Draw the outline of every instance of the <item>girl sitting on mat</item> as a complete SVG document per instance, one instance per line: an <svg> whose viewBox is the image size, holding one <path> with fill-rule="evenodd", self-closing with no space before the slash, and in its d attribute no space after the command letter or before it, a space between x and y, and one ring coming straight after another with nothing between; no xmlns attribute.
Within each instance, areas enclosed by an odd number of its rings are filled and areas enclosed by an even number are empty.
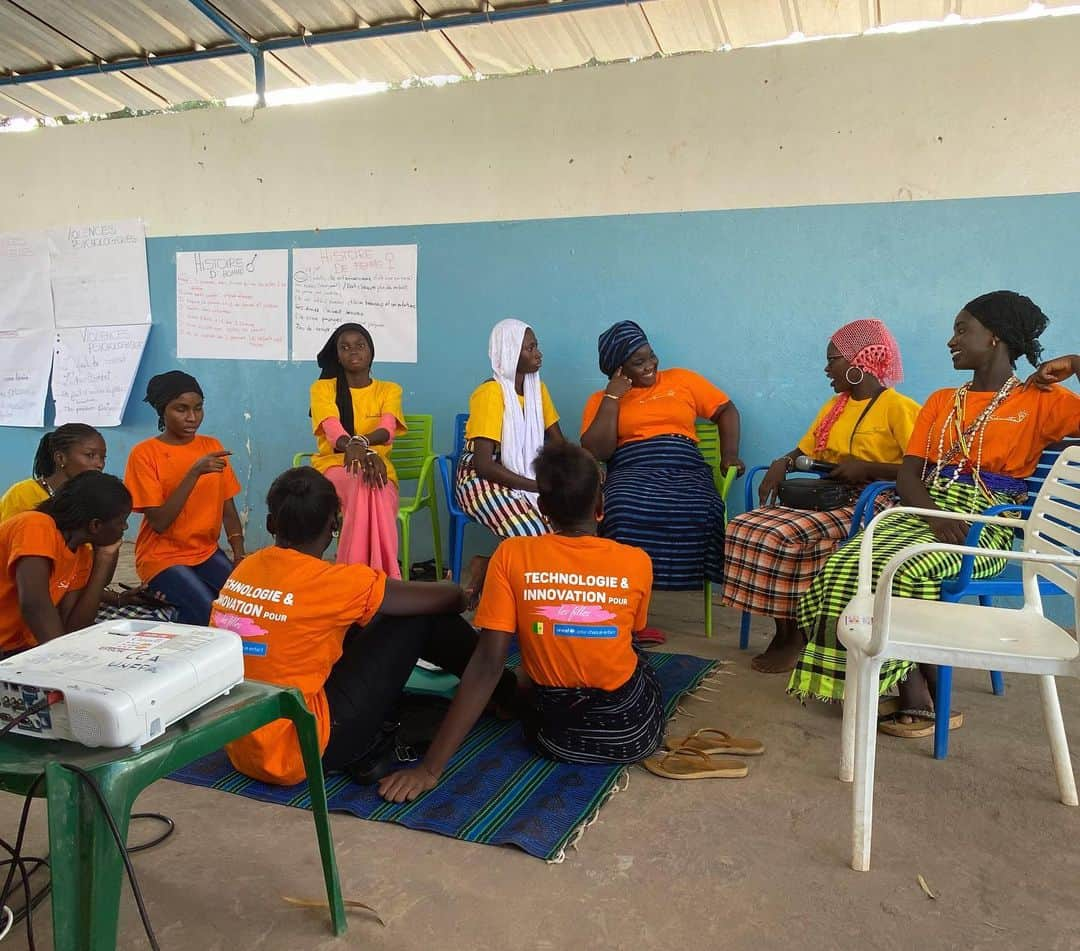
<svg viewBox="0 0 1080 951"><path fill-rule="evenodd" d="M0 522L20 513L32 510L55 495L58 489L84 470L102 471L105 465L106 445L103 436L90 425L69 422L42 436L33 461L33 477L12 485L0 500ZM119 618L133 618L168 621L176 619L176 610L164 603L164 598L141 586L120 591L104 590L95 622Z"/></svg>
<svg viewBox="0 0 1080 951"><path fill-rule="evenodd" d="M115 571L121 542L131 510L131 496L119 478L91 469L67 481L35 510L19 513L0 524L0 649L5 655L32 647L93 623L103 594Z"/></svg>
<svg viewBox="0 0 1080 951"><path fill-rule="evenodd" d="M347 323L337 327L316 358L322 373L310 390L310 413L318 450L310 464L332 482L341 501L343 517L336 558L339 564L363 563L399 579L397 522L398 500L397 478L389 453L395 436L405 432L401 385L373 378L370 373L375 351L371 334L360 324Z"/></svg>
<svg viewBox="0 0 1080 951"><path fill-rule="evenodd" d="M524 672L531 683L531 699L523 716L526 736L542 756L565 762L606 764L633 763L647 758L661 745L666 718L658 681L647 661L632 648L632 633L646 624L652 581L652 567L645 552L595 535L601 513L600 472L595 460L579 446L564 443L543 448L535 463L540 512L552 523L553 535L502 540L490 561L474 623L481 629L479 645L465 671L457 694L421 766L386 777L378 789L385 800L408 801L435 786L444 768L483 710L503 671L512 636L518 636Z"/></svg>
<svg viewBox="0 0 1080 951"><path fill-rule="evenodd" d="M1011 291L995 291L969 301L955 318L948 345L954 369L971 373L968 383L932 392L919 413L896 481L902 505L960 513L977 513L992 505L1021 503L1027 496L1026 482L1047 445L1080 430L1080 395L1053 383L1069 374L1049 371L1035 379L1048 387L1026 386L1015 376L1015 362L1021 355L1037 366L1042 348L1038 341L1049 320L1031 299ZM791 676L788 691L801 699L812 697L828 701L843 700L846 654L836 635L838 617L856 593L861 533L831 556L798 604L798 622L808 641ZM887 660L881 669L881 693L900 682L900 711L881 721L881 731L910 738L932 734L936 667ZM969 527L964 521L905 515L884 521L874 535L872 572L874 580L892 556L905 548L928 541L964 545ZM941 581L958 575L962 556L948 552L930 552L905 562L894 577L893 592L900 597L938 599ZM983 548L1010 549L1013 532L1005 526L984 526L977 543ZM989 578L1003 570L1005 561L979 556L974 559L973 578Z"/></svg>
<svg viewBox="0 0 1080 951"><path fill-rule="evenodd" d="M489 339L489 355L494 376L476 389L470 397L465 448L457 468L455 496L462 511L500 537L542 535L550 530L537 506L534 462L537 453L546 443L563 441L555 407L538 374L543 360L534 331L520 320L506 319L495 325Z"/></svg>
<svg viewBox="0 0 1080 951"><path fill-rule="evenodd" d="M124 479L133 497L135 511L144 514L135 546L136 570L141 580L177 608L181 623L206 625L210 616L210 606L235 563L244 558L244 538L241 522L233 500L241 488L228 460L229 453L216 438L197 434L204 418L204 395L195 377L175 369L153 377L148 384L145 400L157 411L160 435L136 444L129 456ZM232 561L218 546L223 524L232 553Z"/></svg>
<svg viewBox="0 0 1080 951"><path fill-rule="evenodd" d="M333 564L322 559L341 523L339 497L327 478L310 467L289 469L274 480L267 497L267 528L275 543L242 560L234 569L213 606L212 625L237 632L244 640L245 677L299 689L315 718L325 769L356 771L361 762L370 782L380 775L369 756L383 739L382 730L419 657L461 676L477 644L476 632L459 614L466 607L463 589L451 583L402 582L363 564ZM226 747L235 769L268 784L292 785L304 779L305 773L296 734L290 721L277 720ZM495 671L485 703L494 695L500 704L513 705L517 692L516 679L508 670Z"/></svg>

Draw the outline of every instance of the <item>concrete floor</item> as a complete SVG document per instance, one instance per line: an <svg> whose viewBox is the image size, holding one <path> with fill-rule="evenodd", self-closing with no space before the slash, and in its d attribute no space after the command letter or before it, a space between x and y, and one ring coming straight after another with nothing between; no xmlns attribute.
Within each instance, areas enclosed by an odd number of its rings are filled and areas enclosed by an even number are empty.
<svg viewBox="0 0 1080 951"><path fill-rule="evenodd" d="M784 695L785 677L754 674L736 647L737 614L718 607L716 636L708 642L701 633L700 596L660 594L655 600L654 623L672 632L669 649L733 661L720 692L689 700L678 728L711 725L763 739L769 750L744 779L673 783L633 768L628 790L613 797L563 865L551 866L510 848L472 845L391 825L333 815L332 821L345 896L376 907L386 927L357 912L344 939L331 939L323 913L288 906L280 896L319 897L322 883L310 814L165 781L148 789L138 807L171 814L179 828L169 843L133 859L163 949L432 949L693 948L764 949L823 948L1079 948L1080 811L1059 804L1033 680L1010 676L1006 698L992 697L986 675L957 671L954 707L966 713L966 726L954 733L949 761L934 762L929 741L880 738L873 871L859 874L849 868L850 788L836 781L840 708L799 704ZM140 949L147 946L129 892L122 899L120 948ZM1060 685L1073 747L1080 749L1080 688L1073 680ZM0 828L13 836L20 801L0 796ZM45 851L44 813L35 809L28 849ZM48 905L37 913L41 948L50 946ZM939 897L931 901L916 882L921 874ZM755 624L753 645L766 643L766 626ZM19 932L4 941L4 948L25 946Z"/></svg>

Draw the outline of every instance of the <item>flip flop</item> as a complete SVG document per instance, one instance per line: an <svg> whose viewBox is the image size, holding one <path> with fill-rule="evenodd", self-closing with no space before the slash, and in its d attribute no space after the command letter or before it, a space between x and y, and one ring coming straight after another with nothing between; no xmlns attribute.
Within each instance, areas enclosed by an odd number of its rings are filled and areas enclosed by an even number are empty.
<svg viewBox="0 0 1080 951"><path fill-rule="evenodd" d="M646 627L639 631L633 633L633 644L645 646L658 645L666 643L667 637L665 633L653 627Z"/></svg>
<svg viewBox="0 0 1080 951"><path fill-rule="evenodd" d="M664 745L667 750L694 749L707 755L716 754L730 754L740 756L755 756L765 753L765 745L756 739L735 737L724 731L713 728L700 728L688 736L667 738Z"/></svg>
<svg viewBox="0 0 1080 951"><path fill-rule="evenodd" d="M748 769L744 762L730 757L712 757L698 750L688 748L662 752L643 761L642 765L651 773L665 778L681 780L690 780L710 778L740 778L747 775Z"/></svg>
<svg viewBox="0 0 1080 951"><path fill-rule="evenodd" d="M922 709L901 709L879 719L878 731L889 735L904 738L919 738L932 735L935 731L935 724L936 718L933 711ZM955 730L963 725L963 712L954 712L950 715L949 730ZM901 723L897 721L900 716L907 716L915 718L912 723Z"/></svg>

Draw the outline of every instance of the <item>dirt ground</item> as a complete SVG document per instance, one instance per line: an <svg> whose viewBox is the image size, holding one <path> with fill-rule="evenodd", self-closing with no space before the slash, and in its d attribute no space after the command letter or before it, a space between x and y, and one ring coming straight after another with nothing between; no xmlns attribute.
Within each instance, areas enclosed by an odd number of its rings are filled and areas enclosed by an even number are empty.
<svg viewBox="0 0 1080 951"><path fill-rule="evenodd" d="M456 949L666 948L791 949L871 948L1079 949L1080 811L1059 804L1033 679L1010 675L1005 698L993 697L986 674L957 671L953 706L967 715L946 762L933 761L930 741L880 737L872 871L860 874L849 869L850 787L837 781L840 708L799 704L785 695L785 677L752 673L748 653L737 651L737 614L718 607L716 637L707 641L702 633L700 595L657 595L653 621L672 633L668 649L733 661L719 691L688 701L679 728L712 725L763 739L768 748L743 780L668 782L634 767L627 790L614 796L562 865L549 865L513 849L476 845L347 816L331 817L345 896L376 907L386 926L352 913L348 935L335 941L321 912L289 907L280 896L320 896L321 878L313 827L308 813L162 780L144 793L138 807L172 815L178 830L168 843L133 859L163 949ZM122 898L120 948L147 947L129 890ZM1068 680L1060 689L1073 747L1080 746L1080 687ZM14 835L20 801L7 795L0 798L0 835ZM43 809L35 808L28 851L46 850ZM40 947L50 947L48 905L37 912ZM755 623L753 646L764 646L767 627ZM26 946L18 932L2 942L5 949ZM920 874L938 897L932 901L917 883Z"/></svg>

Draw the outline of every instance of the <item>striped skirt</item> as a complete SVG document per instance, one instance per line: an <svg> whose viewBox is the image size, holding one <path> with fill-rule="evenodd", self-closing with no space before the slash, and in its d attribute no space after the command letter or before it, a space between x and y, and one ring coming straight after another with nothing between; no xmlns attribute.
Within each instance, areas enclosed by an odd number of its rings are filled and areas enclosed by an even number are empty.
<svg viewBox="0 0 1080 951"><path fill-rule="evenodd" d="M520 536L537 536L550 533L550 526L535 504L535 497L493 482L480 476L472 465L472 451L464 451L458 465L455 481L455 495L458 506L471 518L501 538Z"/></svg>
<svg viewBox="0 0 1080 951"><path fill-rule="evenodd" d="M533 692L535 712L522 720L526 735L542 755L558 761L587 764L629 764L645 759L658 749L663 739L667 719L664 708L661 688L655 672L646 660L639 655L637 667L627 682L613 692L592 688L563 688L536 686Z"/></svg>
<svg viewBox="0 0 1080 951"><path fill-rule="evenodd" d="M803 700L810 697L826 701L843 700L846 651L835 634L839 617L856 592L861 531L830 558L798 605L797 622L809 640L790 678L788 692ZM903 597L936 600L940 594L940 583L959 574L962 556L951 553L931 552L904 563L893 579L893 594ZM913 545L936 541L928 524L919 516L903 515L888 520L874 534L872 579L876 580L885 564L895 553ZM940 487L931 485L928 490L936 506L954 512L978 512L987 506L986 498L972 485L957 483ZM905 678L913 665L909 661L886 660L881 671L880 689L883 693ZM986 526L980 536L979 547L1005 549L1012 546L1012 529L1005 526ZM998 558L975 557L973 578L989 578L999 573L1007 564ZM999 492L991 504L1016 503L1015 497Z"/></svg>
<svg viewBox="0 0 1080 951"><path fill-rule="evenodd" d="M784 619L795 618L799 600L836 549L848 535L854 512L853 505L827 511L807 511L778 506L765 506L735 517L727 525L725 540L725 573L720 599L724 605L755 614Z"/></svg>
<svg viewBox="0 0 1080 951"><path fill-rule="evenodd" d="M705 581L722 581L724 564L724 504L715 487L713 475L693 441L681 436L666 435L626 444L617 450L609 462L604 489L604 516L599 526L599 535L645 550L652 560L655 590L701 590Z"/></svg>

